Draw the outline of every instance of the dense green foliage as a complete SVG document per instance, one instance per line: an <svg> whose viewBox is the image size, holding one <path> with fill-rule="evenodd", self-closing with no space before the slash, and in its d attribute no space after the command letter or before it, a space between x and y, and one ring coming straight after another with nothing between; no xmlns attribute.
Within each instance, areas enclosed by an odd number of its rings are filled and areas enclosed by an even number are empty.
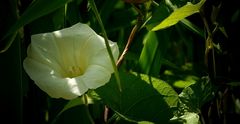
<svg viewBox="0 0 240 124"><path fill-rule="evenodd" d="M95 0L95 2L108 38L117 43L120 49L120 54L124 51L127 53L119 58L117 66L119 73L121 90L113 73L111 80L105 85L97 89L88 91L87 94L71 101L50 98L47 94L41 91L26 74L23 69L22 64L23 60L26 56L27 46L29 45L31 35L46 32L50 32L71 26L79 22L87 24L100 35L105 35L96 16L92 5L86 0L3 0L0 3L0 80L1 85L0 89L1 99L0 104L2 108L0 111L3 115L0 122L6 122L20 124L86 124L91 123L102 124L107 123L112 124L125 124L132 123L147 124L154 123L158 124L167 123L191 123L213 124L217 123L222 124L240 122L240 60L239 49L237 45L240 40L239 35L240 9L236 1L216 0L106 0Z"/></svg>

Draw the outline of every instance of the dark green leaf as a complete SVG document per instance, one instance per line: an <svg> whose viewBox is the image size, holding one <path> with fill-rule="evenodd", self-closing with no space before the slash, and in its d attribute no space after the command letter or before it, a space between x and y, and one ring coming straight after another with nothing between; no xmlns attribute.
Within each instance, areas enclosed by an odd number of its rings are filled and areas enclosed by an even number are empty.
<svg viewBox="0 0 240 124"><path fill-rule="evenodd" d="M102 87L97 89L96 91L99 95L106 103L109 107L116 111L118 114L131 120L137 121L148 121L156 123L162 122L162 123L166 122L173 116L171 109L177 106L178 96L176 92L166 83L160 80L155 78L151 78L146 75L140 74L142 75L135 76L131 74L121 72L120 74L122 86L122 92L119 91L114 77L109 83Z"/></svg>
<svg viewBox="0 0 240 124"><path fill-rule="evenodd" d="M74 99L70 101L69 101L59 113L58 116L60 115L65 111L73 107L78 106L84 104L84 100L83 102L82 97ZM91 102L90 101L90 103L91 103Z"/></svg>
<svg viewBox="0 0 240 124"><path fill-rule="evenodd" d="M139 59L139 64L141 69L144 73L149 74L151 67L152 64L158 47L158 39L155 32L148 32L144 39L144 46Z"/></svg>
<svg viewBox="0 0 240 124"><path fill-rule="evenodd" d="M101 18L104 24L106 24L106 22L109 18L111 14L114 9L117 2L120 2L116 0L104 0L104 3L101 4L101 7L100 12Z"/></svg>
<svg viewBox="0 0 240 124"><path fill-rule="evenodd" d="M0 42L7 42L5 43L0 43L2 44L6 44L3 46L1 46L1 51L4 50L8 49L15 38L14 35L12 39L6 40L4 39L10 36L14 34L23 26L33 21L34 20L38 19L38 18L43 16L63 6L67 3L71 1L72 0L56 0L52 1L46 0L35 0L27 9L21 16L17 22L9 28L9 29L3 37Z"/></svg>
<svg viewBox="0 0 240 124"><path fill-rule="evenodd" d="M31 33L31 35L34 34L42 33L47 32L51 32L57 30L58 30L64 27L65 11L65 7L62 7L46 15L41 17L36 20L33 21L27 25L27 26Z"/></svg>
<svg viewBox="0 0 240 124"><path fill-rule="evenodd" d="M5 113L0 117L4 120L2 121L7 121L10 123L21 123L22 119L23 105L22 97L23 99L25 85L22 83L26 83L27 82L23 82L23 75L22 64L21 55L20 38L18 34L15 40L15 41L8 51L5 52L0 54L0 85L1 83L0 92L1 101L0 105L2 106L1 112Z"/></svg>
<svg viewBox="0 0 240 124"><path fill-rule="evenodd" d="M79 22L81 19L83 15L80 14L81 10L79 12L79 6L81 5L82 1L82 0L76 0L74 1L69 3L66 8L66 21L68 22L64 22L70 24L68 25L73 25ZM80 8L84 10L85 9L84 7Z"/></svg>
<svg viewBox="0 0 240 124"><path fill-rule="evenodd" d="M90 119L88 115L88 110L86 109L88 109L85 105L81 105L79 106L78 106L71 108L66 111L60 116L59 117L57 121L53 123L53 122L50 124L92 124Z"/></svg>
<svg viewBox="0 0 240 124"><path fill-rule="evenodd" d="M66 111L73 108L74 107L80 106L81 105L85 105L85 101L83 100L83 96L76 98L67 102L67 103L63 108L56 116L53 121L54 124L62 114ZM89 90L88 95L86 95L88 104L93 104L96 102L94 101L98 99L95 92L90 92Z"/></svg>
<svg viewBox="0 0 240 124"><path fill-rule="evenodd" d="M1 118L1 123L5 123L20 124L23 122L23 98L26 94L27 90L26 83L26 79L23 71L22 62L22 53L21 44L21 39L19 35L13 34L17 37L16 38L11 40L16 42L9 48L9 51L4 52L6 53L1 53L2 52L2 41L0 41L0 84L1 84L0 91L1 103L0 101L1 110L0 110L2 114L0 118ZM17 19L17 6L18 0L8 0L10 1L1 0L0 3L0 37L2 37L5 32L11 24L12 25ZM7 38L11 39L11 36Z"/></svg>
<svg viewBox="0 0 240 124"><path fill-rule="evenodd" d="M188 20L186 19L182 19L181 22L182 24L183 22L184 26L193 32L204 38L204 31L198 27Z"/></svg>

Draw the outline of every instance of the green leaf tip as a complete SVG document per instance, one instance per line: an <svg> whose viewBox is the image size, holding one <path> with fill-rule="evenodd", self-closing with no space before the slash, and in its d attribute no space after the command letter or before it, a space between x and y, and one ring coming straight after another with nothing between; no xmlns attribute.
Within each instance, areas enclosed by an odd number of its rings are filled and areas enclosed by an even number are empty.
<svg viewBox="0 0 240 124"><path fill-rule="evenodd" d="M187 17L199 12L200 9L205 2L207 0L201 0L199 3L195 4L193 4L189 2L187 4L180 8L176 9L165 19L152 29L152 31L156 31L162 29L172 26L179 22L181 20Z"/></svg>

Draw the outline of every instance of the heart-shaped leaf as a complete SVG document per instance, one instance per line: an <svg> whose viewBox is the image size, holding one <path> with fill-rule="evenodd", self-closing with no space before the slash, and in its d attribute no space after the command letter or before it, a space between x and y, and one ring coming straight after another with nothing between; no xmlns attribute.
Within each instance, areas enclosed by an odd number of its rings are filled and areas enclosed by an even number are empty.
<svg viewBox="0 0 240 124"><path fill-rule="evenodd" d="M163 81L155 78L151 78L146 75L141 74L135 75L129 73L125 73L121 72L120 74L122 86L122 90L120 93L116 82L114 76L109 83L102 87L96 89L96 91L107 105L115 111L120 115L124 117L137 122L140 121L148 121L156 123L162 123L167 122L173 116L172 112L172 108L176 107L178 102L178 95L172 88L172 87Z"/></svg>

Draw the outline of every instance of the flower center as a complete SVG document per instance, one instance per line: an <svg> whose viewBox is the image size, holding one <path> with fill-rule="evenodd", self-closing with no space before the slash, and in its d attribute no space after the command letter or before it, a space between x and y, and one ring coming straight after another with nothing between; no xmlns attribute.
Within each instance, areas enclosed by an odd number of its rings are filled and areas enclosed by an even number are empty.
<svg viewBox="0 0 240 124"><path fill-rule="evenodd" d="M67 77L70 77L71 78L79 76L83 74L83 70L78 66L70 66L68 69L67 73Z"/></svg>

